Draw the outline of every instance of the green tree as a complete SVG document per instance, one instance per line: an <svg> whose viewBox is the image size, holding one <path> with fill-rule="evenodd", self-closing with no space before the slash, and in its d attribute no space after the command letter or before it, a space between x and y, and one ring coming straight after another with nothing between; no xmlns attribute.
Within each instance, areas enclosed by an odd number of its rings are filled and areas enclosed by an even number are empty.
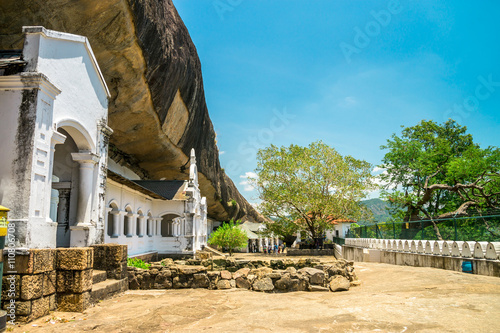
<svg viewBox="0 0 500 333"><path fill-rule="evenodd" d="M474 143L472 135L466 133L467 128L450 119L443 124L423 120L415 126L404 128L400 136L394 134L381 149L387 149L381 167L387 170L380 177L386 183L383 195L397 208L392 214L402 214L405 222L426 219L431 221L438 239L442 239L435 220L452 217L467 216L472 208L480 212L499 208L500 200L500 150L496 147L480 148L478 144Z"/></svg>
<svg viewBox="0 0 500 333"><path fill-rule="evenodd" d="M273 145L267 148L259 150L257 157L258 166L256 170L257 178L252 181L259 192L259 197L262 201L260 208L263 214L271 217L274 221L268 223L268 229L283 237L299 230L308 233L313 239L322 236L326 230L333 228L332 221L336 219L359 219L370 214L364 205L360 205L360 200L367 195L367 191L375 188L371 173L371 165L364 161L356 159L350 156L342 156L333 148L320 141L312 143L306 148L292 144L288 147L277 147Z"/></svg>
<svg viewBox="0 0 500 333"><path fill-rule="evenodd" d="M223 223L217 230L212 233L208 242L209 244L219 246L228 250L231 256L236 248L243 248L247 246L248 238L244 231L243 231L237 227L237 226L232 219L229 223Z"/></svg>

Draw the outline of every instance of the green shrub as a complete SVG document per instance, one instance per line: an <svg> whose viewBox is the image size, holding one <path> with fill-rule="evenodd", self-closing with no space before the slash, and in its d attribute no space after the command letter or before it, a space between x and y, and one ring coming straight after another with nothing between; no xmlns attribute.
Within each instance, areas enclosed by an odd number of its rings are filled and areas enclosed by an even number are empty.
<svg viewBox="0 0 500 333"><path fill-rule="evenodd" d="M127 266L135 267L143 269L150 269L148 268L152 265L149 263L147 263L140 259L136 258L127 258Z"/></svg>

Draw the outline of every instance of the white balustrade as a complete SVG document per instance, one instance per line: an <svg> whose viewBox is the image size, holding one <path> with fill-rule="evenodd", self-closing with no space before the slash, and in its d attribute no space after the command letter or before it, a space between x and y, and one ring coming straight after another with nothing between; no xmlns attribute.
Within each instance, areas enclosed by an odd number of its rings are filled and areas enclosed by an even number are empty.
<svg viewBox="0 0 500 333"><path fill-rule="evenodd" d="M450 256L451 254L451 242L449 241L443 241L442 248L441 252L443 256Z"/></svg>
<svg viewBox="0 0 500 333"><path fill-rule="evenodd" d="M485 256L486 259L495 260L499 258L500 250L500 242L490 242L487 244Z"/></svg>

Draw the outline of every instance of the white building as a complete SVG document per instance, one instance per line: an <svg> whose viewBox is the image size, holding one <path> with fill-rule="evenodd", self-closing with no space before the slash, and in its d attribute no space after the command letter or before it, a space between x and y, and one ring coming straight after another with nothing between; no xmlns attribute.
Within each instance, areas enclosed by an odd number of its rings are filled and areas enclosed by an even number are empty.
<svg viewBox="0 0 500 333"><path fill-rule="evenodd" d="M23 27L25 41L23 51L0 52L0 168L0 205L10 208L9 218L15 225L16 246L22 248L47 248L90 245L106 242L128 244L131 255L148 252L171 253L193 253L207 243L207 213L206 200L200 195L195 155L192 151L189 181L152 181L142 180L130 170L108 160L108 141L112 131L107 125L109 92L87 38L75 35L48 30L41 27Z"/></svg>
<svg viewBox="0 0 500 333"><path fill-rule="evenodd" d="M207 211L206 198L202 198L199 189L195 153L192 149L190 161L189 181L142 180L130 170L120 166L110 160L106 195L107 209L106 230L105 243L127 244L129 255L144 254L150 252L157 252L161 254L192 254L207 244Z"/></svg>
<svg viewBox="0 0 500 333"><path fill-rule="evenodd" d="M17 247L38 248L51 248L58 246L86 246L101 238L104 222L105 205L103 196L105 185L108 137L112 131L106 126L109 92L86 37L46 30L42 27L24 27L25 39L24 48L18 58L13 53L10 59L25 64L23 72L10 73L9 61L3 63L0 79L0 138L2 159L0 165L0 203L11 209L9 217L15 220ZM51 199L59 202L59 210L51 217ZM53 188L57 190L55 195L51 195Z"/></svg>

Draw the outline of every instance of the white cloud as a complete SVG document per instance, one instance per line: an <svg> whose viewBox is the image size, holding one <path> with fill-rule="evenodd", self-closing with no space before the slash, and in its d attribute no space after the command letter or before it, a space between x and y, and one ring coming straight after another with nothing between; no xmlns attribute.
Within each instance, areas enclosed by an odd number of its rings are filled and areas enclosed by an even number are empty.
<svg viewBox="0 0 500 333"><path fill-rule="evenodd" d="M245 179L238 184L243 185L244 185L244 191L249 192L255 190L255 189L251 184L249 180L257 178L257 174L254 172L247 172L243 175L240 175L240 178Z"/></svg>
<svg viewBox="0 0 500 333"><path fill-rule="evenodd" d="M219 155L223 155L227 152L224 151L221 151L220 150Z"/></svg>
<svg viewBox="0 0 500 333"><path fill-rule="evenodd" d="M382 171L386 171L385 170L384 168L381 168L377 166L378 167L375 167L372 171L373 173L377 173Z"/></svg>

